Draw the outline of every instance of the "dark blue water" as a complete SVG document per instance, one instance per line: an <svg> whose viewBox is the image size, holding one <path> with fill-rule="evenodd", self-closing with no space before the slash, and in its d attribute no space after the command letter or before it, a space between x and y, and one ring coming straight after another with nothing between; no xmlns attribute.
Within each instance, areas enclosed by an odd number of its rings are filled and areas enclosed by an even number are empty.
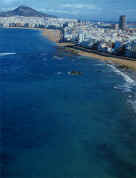
<svg viewBox="0 0 136 178"><path fill-rule="evenodd" d="M131 79L131 75L121 72L114 67L98 60L72 55L57 48L54 44L43 37L40 32L29 30L7 29L1 29L0 32L0 172L2 178L136 178L136 122L135 91L136 93L135 81ZM73 70L82 72L82 75L76 76L68 74Z"/></svg>

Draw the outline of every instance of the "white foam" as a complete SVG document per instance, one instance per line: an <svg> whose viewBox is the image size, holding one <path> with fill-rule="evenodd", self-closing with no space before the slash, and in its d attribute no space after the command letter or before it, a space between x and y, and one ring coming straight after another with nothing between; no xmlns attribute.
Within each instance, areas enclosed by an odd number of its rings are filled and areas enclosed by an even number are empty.
<svg viewBox="0 0 136 178"><path fill-rule="evenodd" d="M11 55L15 55L17 53L0 53L0 56L4 56Z"/></svg>
<svg viewBox="0 0 136 178"><path fill-rule="evenodd" d="M124 80L128 83L132 85L136 85L136 82L126 74L117 69L115 66L111 65L109 65L113 70L115 72L119 75L123 77Z"/></svg>
<svg viewBox="0 0 136 178"><path fill-rule="evenodd" d="M133 90L136 85L136 82L130 77L126 74L119 70L114 66L112 65L107 65L111 67L114 72L121 76L122 76L125 81L126 82L122 85L114 86L114 88L120 90L124 90L122 91L128 93L128 102L131 106L133 109L135 113L136 111L136 98L135 98L136 96L131 95L133 94Z"/></svg>
<svg viewBox="0 0 136 178"><path fill-rule="evenodd" d="M127 93L132 91L132 87L128 84L126 84L122 85L114 86L114 89L121 90L125 91L123 92L127 92Z"/></svg>

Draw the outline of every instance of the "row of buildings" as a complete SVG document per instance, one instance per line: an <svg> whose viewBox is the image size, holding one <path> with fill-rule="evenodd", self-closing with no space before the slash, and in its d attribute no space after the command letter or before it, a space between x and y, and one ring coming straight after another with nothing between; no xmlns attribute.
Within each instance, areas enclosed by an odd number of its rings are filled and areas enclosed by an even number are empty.
<svg viewBox="0 0 136 178"><path fill-rule="evenodd" d="M121 15L118 27L120 28L115 28L115 24L113 25L107 24L109 25L105 25L102 23L93 23L85 24L77 23L73 26L72 27L68 25L68 26L64 28L64 40L67 41L75 42L79 45L83 47L97 50L103 52L105 52L118 55L124 55L124 56L136 58L136 30L129 30L127 27L126 21L126 17Z"/></svg>
<svg viewBox="0 0 136 178"><path fill-rule="evenodd" d="M0 26L3 27L26 27L31 28L43 26L45 25L45 21L44 18L38 17L32 17L16 16L12 16L10 17L0 17Z"/></svg>
<svg viewBox="0 0 136 178"><path fill-rule="evenodd" d="M75 23L78 21L75 19L69 19L59 18L43 17L32 17L16 16L13 16L9 17L0 17L0 27L19 27L36 28L47 28L49 27L62 28L64 27L66 23Z"/></svg>
<svg viewBox="0 0 136 178"><path fill-rule="evenodd" d="M17 16L14 16L10 17L0 17L0 27L16 27L37 28L57 28L62 29L63 35L62 39L65 41L73 42L84 47L98 50L104 52L106 52L114 54L122 54L129 57L133 57L136 58L136 30L131 30L127 29L126 16L121 16L119 22L119 24L114 24L114 25L103 23L98 22L96 23L92 23L89 21L81 21L74 19L56 18L46 17L31 17Z"/></svg>

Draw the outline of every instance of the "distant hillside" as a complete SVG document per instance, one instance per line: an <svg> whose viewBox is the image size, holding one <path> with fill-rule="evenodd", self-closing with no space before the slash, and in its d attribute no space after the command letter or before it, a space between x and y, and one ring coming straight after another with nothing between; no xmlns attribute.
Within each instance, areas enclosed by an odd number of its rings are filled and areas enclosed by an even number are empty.
<svg viewBox="0 0 136 178"><path fill-rule="evenodd" d="M0 17L4 17L17 16L33 17L54 17L56 16L49 15L38 11L29 7L23 6L19 6L19 7L11 11L4 12L0 12Z"/></svg>

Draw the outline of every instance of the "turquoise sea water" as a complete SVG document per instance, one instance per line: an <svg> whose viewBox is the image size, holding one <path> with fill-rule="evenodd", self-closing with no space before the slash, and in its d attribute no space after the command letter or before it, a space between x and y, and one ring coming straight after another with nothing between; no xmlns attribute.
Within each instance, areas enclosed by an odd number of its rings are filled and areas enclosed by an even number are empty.
<svg viewBox="0 0 136 178"><path fill-rule="evenodd" d="M121 72L113 66L97 60L79 56L72 55L57 48L55 44L42 37L41 32L29 30L9 29L0 29L0 173L2 178L136 178L136 103L135 94L136 90L135 83L135 74ZM71 70L81 71L83 75L77 76L68 75Z"/></svg>

